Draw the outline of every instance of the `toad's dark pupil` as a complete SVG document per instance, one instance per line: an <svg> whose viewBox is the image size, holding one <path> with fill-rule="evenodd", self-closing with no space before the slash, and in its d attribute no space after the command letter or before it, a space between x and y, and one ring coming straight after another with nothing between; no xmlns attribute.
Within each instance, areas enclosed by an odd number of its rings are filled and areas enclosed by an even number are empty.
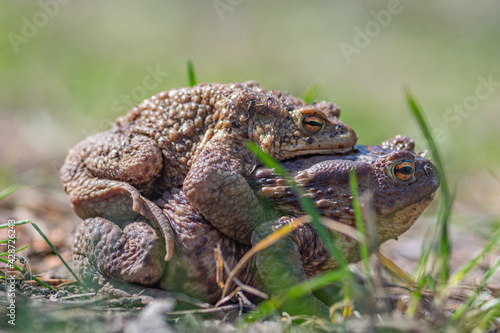
<svg viewBox="0 0 500 333"><path fill-rule="evenodd" d="M413 169L409 166L403 166L405 167L401 167L396 170L397 172L402 174L405 175L411 175L413 171Z"/></svg>
<svg viewBox="0 0 500 333"><path fill-rule="evenodd" d="M305 119L304 122L304 124L316 127L320 127L321 125L321 123L317 121L313 120L309 120Z"/></svg>

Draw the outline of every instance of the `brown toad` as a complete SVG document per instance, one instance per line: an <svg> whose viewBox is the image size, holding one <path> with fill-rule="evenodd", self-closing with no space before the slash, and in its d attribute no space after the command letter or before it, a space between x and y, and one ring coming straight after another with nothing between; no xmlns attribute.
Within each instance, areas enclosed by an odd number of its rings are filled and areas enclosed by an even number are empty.
<svg viewBox="0 0 500 333"><path fill-rule="evenodd" d="M83 218L100 216L117 223L125 223L143 218L159 226L166 243L166 261L172 255L173 237L168 218L152 201L170 189L182 187L190 203L221 232L244 243L250 244L249 236L264 213L261 205L245 178L256 166L255 158L245 147L246 141L254 141L262 149L279 160L307 154L320 154L350 150L358 138L353 130L338 120L339 110L333 103L321 102L308 105L302 100L277 91L267 91L254 82L230 84L205 84L163 92L144 101L125 116L118 119L111 130L88 137L70 151L60 172L61 180L77 214Z"/></svg>
<svg viewBox="0 0 500 333"><path fill-rule="evenodd" d="M220 246L222 254L228 265L232 268L251 247L223 234L206 221L189 202L182 191L178 190L167 193L156 202L171 219L177 244L174 258L167 264L161 260L164 250L162 238L151 226L144 222L133 222L122 229L117 225L102 218L87 219L78 227L74 243L74 259L77 271L85 280L100 284L109 282L108 276L118 281L152 285L158 280L147 279L152 275L158 276L164 271L162 279L156 286L166 290L182 291L214 303L221 297L221 290L217 283L213 248ZM380 244L405 232L415 221L432 199L438 183L434 169L429 161L413 152L413 141L406 137L397 137L385 142L380 146L356 146L354 151L346 154L313 156L292 159L283 163L297 183L301 185L314 202L321 214L354 227L349 185L349 169L354 168L358 176L360 193L372 192L373 198L371 202L377 220L376 233ZM241 282L274 293L279 293L295 284L321 272L336 268L335 263L310 225L303 225L277 243L257 255L237 276ZM258 226L252 236L252 244L256 243L278 228L293 221L296 216L304 215L298 204L298 199L282 179L266 168L260 166L248 178L261 200L270 201L275 208L267 212L269 221ZM349 262L359 261L359 252L355 241L344 235L339 235L336 242ZM303 304L308 304L311 313L328 315L327 306L310 295L299 300Z"/></svg>

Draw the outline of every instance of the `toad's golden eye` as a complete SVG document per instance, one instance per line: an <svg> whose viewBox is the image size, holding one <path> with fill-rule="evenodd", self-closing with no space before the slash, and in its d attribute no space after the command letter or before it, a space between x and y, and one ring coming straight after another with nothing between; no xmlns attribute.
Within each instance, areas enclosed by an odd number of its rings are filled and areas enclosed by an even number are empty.
<svg viewBox="0 0 500 333"><path fill-rule="evenodd" d="M316 115L308 115L302 118L302 125L307 131L315 134L321 131L323 127L324 123L324 120L320 117Z"/></svg>
<svg viewBox="0 0 500 333"><path fill-rule="evenodd" d="M409 160L401 160L393 166L392 174L399 180L402 181L408 181L414 178L415 167L413 161Z"/></svg>

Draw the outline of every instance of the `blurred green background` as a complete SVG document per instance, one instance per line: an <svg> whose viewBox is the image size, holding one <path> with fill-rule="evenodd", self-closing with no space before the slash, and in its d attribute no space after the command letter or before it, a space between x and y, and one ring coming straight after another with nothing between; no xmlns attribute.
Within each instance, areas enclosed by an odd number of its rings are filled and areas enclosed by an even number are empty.
<svg viewBox="0 0 500 333"><path fill-rule="evenodd" d="M0 113L0 184L2 188L12 183L60 190L57 172L69 148L88 135L108 128L110 122L138 102L160 91L187 85L186 61L192 59L199 82L230 82L257 79L265 88L284 90L300 97L313 84L320 86L318 98L338 103L342 110L341 118L357 131L361 144L376 144L397 134L405 134L416 138L420 149L425 149L425 144L404 100L403 87L410 88L421 104L436 134L453 183L473 180L478 192L493 191L489 198L496 195L490 184L499 185L500 77L500 2L494 0L464 1L448 0L426 1L262 1L258 0L174 1L70 1L66 0L4 1L0 13ZM484 204L483 197L475 199Z"/></svg>

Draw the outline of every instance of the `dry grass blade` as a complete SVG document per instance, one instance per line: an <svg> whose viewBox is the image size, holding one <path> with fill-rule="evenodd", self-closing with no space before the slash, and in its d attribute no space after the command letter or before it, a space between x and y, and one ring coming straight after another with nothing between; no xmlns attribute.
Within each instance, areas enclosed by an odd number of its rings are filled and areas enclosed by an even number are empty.
<svg viewBox="0 0 500 333"><path fill-rule="evenodd" d="M64 284L68 285L74 282L75 281L64 279L39 279L39 281L43 281L44 282L48 285L54 286L55 287L59 287ZM32 280L25 280L24 282L27 284L32 285L35 283L38 283L38 281Z"/></svg>
<svg viewBox="0 0 500 333"><path fill-rule="evenodd" d="M221 289L225 288L224 287L223 274L223 268L224 264L221 251L220 244L216 244L218 245L214 248L214 258L216 266L216 282Z"/></svg>
<svg viewBox="0 0 500 333"><path fill-rule="evenodd" d="M301 216L303 217L296 218L293 222L282 227L277 230L252 247L241 259L238 263L233 269L230 273L227 279L223 290L222 297L224 297L227 295L231 282L236 275L241 269L256 253L270 246L286 235L288 234L300 226L307 223L311 222L311 218L308 216Z"/></svg>
<svg viewBox="0 0 500 333"><path fill-rule="evenodd" d="M84 298L88 298L96 296L96 292L92 292L90 293L74 294L72 295L60 297L60 300L70 300Z"/></svg>
<svg viewBox="0 0 500 333"><path fill-rule="evenodd" d="M234 297L236 296L239 291L239 289L237 288L233 290L229 293L230 294L224 296L224 294L221 298L214 306L216 308L217 308L221 307L221 305L229 301Z"/></svg>
<svg viewBox="0 0 500 333"><path fill-rule="evenodd" d="M239 283L238 285L241 290L254 295L261 298L262 299L269 299L269 296L265 293L251 286L243 284L239 285ZM235 278L235 282L238 283L237 278L236 280Z"/></svg>
<svg viewBox="0 0 500 333"><path fill-rule="evenodd" d="M223 306L218 308L214 307L206 309L201 309L185 310L173 311L166 314L168 315L178 315L199 314L218 313L229 310L239 309L239 304L233 304L231 305Z"/></svg>
<svg viewBox="0 0 500 333"><path fill-rule="evenodd" d="M326 217L321 217L320 222L331 231L335 231L346 235L352 238L358 242L361 242L363 238L361 233L356 229L350 226L345 224Z"/></svg>
<svg viewBox="0 0 500 333"><path fill-rule="evenodd" d="M214 250L214 255L217 267L216 272L216 281L220 288L224 289L225 284L223 280L223 272L229 275L232 271L226 261L224 260L220 246L218 243ZM218 306L228 301L240 291L243 291L256 296L262 299L268 299L269 296L257 289L243 283L235 277L231 280L238 286L230 295L223 297L217 302L215 306ZM238 293L243 297L242 293Z"/></svg>
<svg viewBox="0 0 500 333"><path fill-rule="evenodd" d="M384 267L385 269L396 277L405 282L409 287L414 288L416 287L415 281L405 272L390 259L378 251L376 254L380 262Z"/></svg>

